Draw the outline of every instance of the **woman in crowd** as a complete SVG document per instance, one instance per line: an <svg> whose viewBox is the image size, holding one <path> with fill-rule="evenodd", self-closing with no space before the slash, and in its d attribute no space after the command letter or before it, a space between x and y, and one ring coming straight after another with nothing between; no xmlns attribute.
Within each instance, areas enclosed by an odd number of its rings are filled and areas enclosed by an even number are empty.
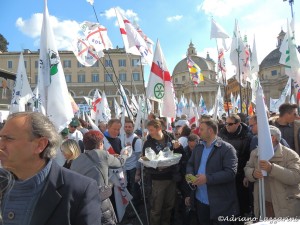
<svg viewBox="0 0 300 225"><path fill-rule="evenodd" d="M94 179L97 181L99 188L99 192L102 203L101 202L102 220L102 225L116 225L116 216L113 207L109 198L112 193L112 186L109 182L108 175L108 171L109 167L116 168L123 166L128 156L128 152L126 151L121 155L117 157L108 153L104 148L103 143L103 136L100 131L92 130L84 134L83 141L85 152L78 157L71 165L71 169L79 173Z"/></svg>
<svg viewBox="0 0 300 225"><path fill-rule="evenodd" d="M80 148L76 140L68 139L63 142L61 146L61 151L66 160L63 166L64 167L70 169L72 163L74 159L76 159L80 154L81 153Z"/></svg>

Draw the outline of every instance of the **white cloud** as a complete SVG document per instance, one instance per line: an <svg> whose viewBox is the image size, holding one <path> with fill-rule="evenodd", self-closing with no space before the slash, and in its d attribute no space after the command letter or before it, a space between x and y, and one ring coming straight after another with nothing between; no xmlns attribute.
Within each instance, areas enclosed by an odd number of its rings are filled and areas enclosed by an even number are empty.
<svg viewBox="0 0 300 225"><path fill-rule="evenodd" d="M79 23L73 20L62 20L62 21L57 18L53 16L50 16L50 21L54 34L56 42L57 48L59 49L70 50L70 46L73 39L76 37L79 30ZM16 25L20 31L26 35L35 39L34 44L37 48L41 47L39 45L39 41L41 30L43 18L43 14L39 13L37 13L30 16L32 17L28 19L24 19L21 17L19 17L16 22Z"/></svg>
<svg viewBox="0 0 300 225"><path fill-rule="evenodd" d="M222 17L223 16L227 16L231 14L234 10L238 10L242 7L247 5L256 0L243 0L239 1L235 0L204 0L203 3L197 6L197 11L203 11L206 13L205 14Z"/></svg>
<svg viewBox="0 0 300 225"><path fill-rule="evenodd" d="M139 20L138 14L133 11L134 10L129 9L125 10L119 7L115 7L120 11L120 13L123 15L132 22L138 22ZM116 17L115 8L111 8L107 10L106 9L102 15L101 13L101 16L105 16L107 20L108 19L111 19L115 17ZM117 23L114 25L118 25Z"/></svg>
<svg viewBox="0 0 300 225"><path fill-rule="evenodd" d="M172 22L181 20L183 16L181 15L175 15L177 16L167 17L167 21L169 22Z"/></svg>

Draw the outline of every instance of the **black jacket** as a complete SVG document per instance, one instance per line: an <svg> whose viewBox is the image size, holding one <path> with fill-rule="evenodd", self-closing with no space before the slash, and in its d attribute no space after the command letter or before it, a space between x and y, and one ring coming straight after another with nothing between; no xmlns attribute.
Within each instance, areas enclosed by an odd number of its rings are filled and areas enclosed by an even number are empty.
<svg viewBox="0 0 300 225"><path fill-rule="evenodd" d="M149 134L143 146L143 157L145 154L145 149L148 147L155 151L156 155L157 154L166 147L168 147L176 153L181 153L181 155L183 151L183 147L181 145L178 149L173 149L172 140L175 140L174 135L170 133L165 131L162 131L164 136L164 144L159 143L156 139L153 139ZM154 168L145 167L146 172L150 174L152 179L155 180L174 180L174 178L177 182L179 180L174 177L180 177L180 173L179 170L180 168L178 164L163 169L159 168L154 169Z"/></svg>

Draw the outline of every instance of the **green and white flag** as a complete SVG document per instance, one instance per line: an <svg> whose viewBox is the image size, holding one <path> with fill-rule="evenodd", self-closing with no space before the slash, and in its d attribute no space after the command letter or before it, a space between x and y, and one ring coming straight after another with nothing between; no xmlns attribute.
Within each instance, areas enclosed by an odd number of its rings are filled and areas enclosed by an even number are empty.
<svg viewBox="0 0 300 225"><path fill-rule="evenodd" d="M38 100L39 105L38 110L45 115L47 115L54 124L59 132L66 127L74 116L70 100L63 70L55 42L53 31L51 26L50 21L47 5L47 0L45 0L45 6L41 33L40 46L39 66L38 73Z"/></svg>

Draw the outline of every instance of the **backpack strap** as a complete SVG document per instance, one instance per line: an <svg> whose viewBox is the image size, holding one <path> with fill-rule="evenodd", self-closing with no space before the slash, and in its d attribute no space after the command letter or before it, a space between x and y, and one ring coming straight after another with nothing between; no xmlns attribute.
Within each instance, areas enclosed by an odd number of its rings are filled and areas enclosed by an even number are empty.
<svg viewBox="0 0 300 225"><path fill-rule="evenodd" d="M132 144L132 149L134 153L135 151L135 144L138 139L139 139L136 135L133 139Z"/></svg>

